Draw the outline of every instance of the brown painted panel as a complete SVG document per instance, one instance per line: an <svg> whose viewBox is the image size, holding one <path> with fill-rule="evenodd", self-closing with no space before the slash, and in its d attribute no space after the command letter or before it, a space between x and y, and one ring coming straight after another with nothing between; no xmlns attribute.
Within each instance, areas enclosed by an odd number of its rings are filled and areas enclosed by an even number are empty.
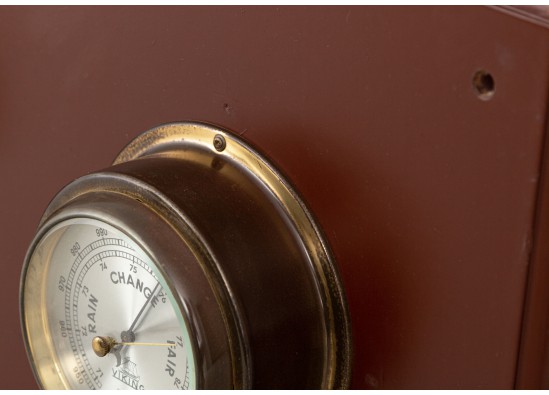
<svg viewBox="0 0 549 395"><path fill-rule="evenodd" d="M31 388L35 385L23 351L18 322L18 280L23 257L40 217L50 198L66 183L83 174L106 166L135 135L158 124L187 119L213 122L233 130L270 157L292 181L316 215L330 241L342 273L349 299L355 344L353 388L511 388L515 385L524 299L533 234L547 106L549 43L546 28L495 9L475 7L209 7L168 8L0 7L0 174L3 178L0 237L5 265L0 293L5 316L0 334L11 339L0 359L2 388ZM496 91L491 101L479 100L472 88L472 75L481 68L493 75Z"/></svg>

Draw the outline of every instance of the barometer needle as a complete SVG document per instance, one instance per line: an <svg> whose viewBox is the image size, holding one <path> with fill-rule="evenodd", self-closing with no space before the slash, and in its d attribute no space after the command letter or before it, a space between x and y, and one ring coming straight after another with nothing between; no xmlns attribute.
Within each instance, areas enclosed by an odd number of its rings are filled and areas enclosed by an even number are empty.
<svg viewBox="0 0 549 395"><path fill-rule="evenodd" d="M129 329L128 332L133 333L134 328L138 321L148 304L154 296L158 287L161 285L158 281L157 284L147 300L139 312Z"/></svg>
<svg viewBox="0 0 549 395"><path fill-rule="evenodd" d="M115 347L119 345L136 346L173 346L173 343L164 343L142 342L118 342L114 339L110 337L97 336L92 339L92 347L94 351L99 357L103 357L115 349Z"/></svg>

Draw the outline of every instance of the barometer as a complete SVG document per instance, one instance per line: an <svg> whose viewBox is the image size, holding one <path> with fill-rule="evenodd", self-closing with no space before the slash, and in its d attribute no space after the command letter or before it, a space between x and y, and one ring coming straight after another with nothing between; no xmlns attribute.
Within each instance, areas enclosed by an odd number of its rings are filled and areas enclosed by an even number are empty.
<svg viewBox="0 0 549 395"><path fill-rule="evenodd" d="M208 124L187 122L162 125L139 136L120 153L111 167L79 178L60 191L47 208L26 257L22 274L20 299L23 334L29 358L40 387L48 389L257 389L344 388L349 386L351 349L350 328L343 287L332 254L319 226L294 188L266 158L230 132Z"/></svg>

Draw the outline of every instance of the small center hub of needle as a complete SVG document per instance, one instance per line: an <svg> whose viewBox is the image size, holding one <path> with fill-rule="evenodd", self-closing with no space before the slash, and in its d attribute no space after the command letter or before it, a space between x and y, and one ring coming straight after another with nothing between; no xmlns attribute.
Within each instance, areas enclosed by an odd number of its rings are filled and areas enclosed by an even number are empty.
<svg viewBox="0 0 549 395"><path fill-rule="evenodd" d="M134 332L130 330L126 331L122 331L121 334L121 341L124 342L134 342L136 337Z"/></svg>

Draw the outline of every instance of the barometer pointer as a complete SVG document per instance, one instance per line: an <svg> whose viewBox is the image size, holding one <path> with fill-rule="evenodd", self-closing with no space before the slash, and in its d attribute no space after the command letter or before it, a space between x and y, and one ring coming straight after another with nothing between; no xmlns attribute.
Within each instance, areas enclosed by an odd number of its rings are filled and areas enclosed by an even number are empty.
<svg viewBox="0 0 549 395"><path fill-rule="evenodd" d="M161 285L158 281L156 285L156 286L147 299L145 303L134 320L130 327L127 331L122 331L121 334L121 338L122 342L126 342L130 343L135 341L135 334L133 331L139 319L152 299L156 293L157 288Z"/></svg>
<svg viewBox="0 0 549 395"><path fill-rule="evenodd" d="M160 284L158 281L157 284L144 304L128 330L121 332L121 342L114 341L115 339L108 337L97 336L92 339L92 347L97 356L103 357L112 351L117 360L117 366L121 365L121 354L120 356L121 347L116 346L133 345L160 345L164 346L169 344L157 343L135 343L135 334L133 331L139 319L154 296Z"/></svg>

